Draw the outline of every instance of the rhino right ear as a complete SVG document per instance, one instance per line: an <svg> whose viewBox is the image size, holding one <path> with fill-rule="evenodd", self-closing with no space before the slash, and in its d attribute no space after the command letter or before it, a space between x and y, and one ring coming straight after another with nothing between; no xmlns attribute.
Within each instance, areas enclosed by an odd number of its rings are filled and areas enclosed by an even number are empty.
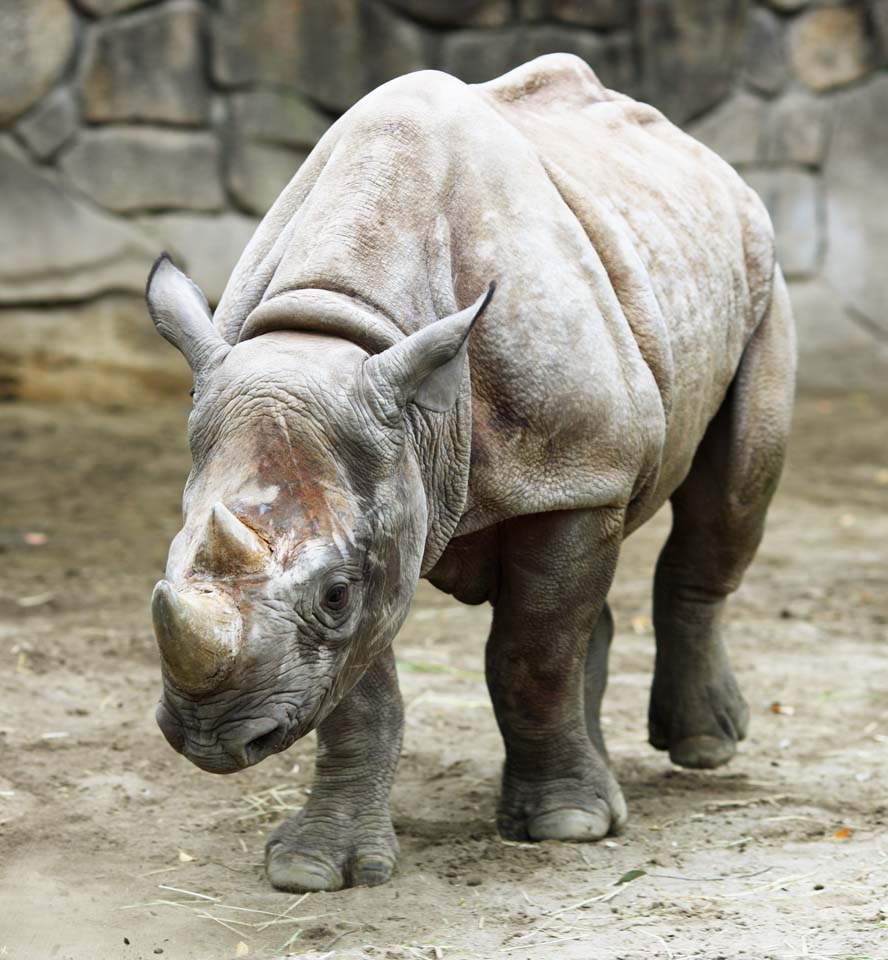
<svg viewBox="0 0 888 960"><path fill-rule="evenodd" d="M163 253L155 262L149 274L146 287L146 299L150 315L159 333L183 354L195 374L206 372L219 364L231 348L214 327L208 303L200 288L175 266L167 254Z"/></svg>

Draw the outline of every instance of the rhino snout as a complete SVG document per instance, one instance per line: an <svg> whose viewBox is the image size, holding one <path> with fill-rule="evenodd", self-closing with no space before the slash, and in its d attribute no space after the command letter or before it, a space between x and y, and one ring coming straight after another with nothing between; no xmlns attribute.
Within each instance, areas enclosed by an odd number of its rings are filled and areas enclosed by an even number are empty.
<svg viewBox="0 0 888 960"><path fill-rule="evenodd" d="M239 720L235 718L226 720L223 728L208 732L192 727L181 719L177 712L170 707L164 697L157 707L156 720L164 736L173 748L201 769L216 773L230 773L253 765L289 745L294 724L289 712L283 709L272 710L265 716Z"/></svg>

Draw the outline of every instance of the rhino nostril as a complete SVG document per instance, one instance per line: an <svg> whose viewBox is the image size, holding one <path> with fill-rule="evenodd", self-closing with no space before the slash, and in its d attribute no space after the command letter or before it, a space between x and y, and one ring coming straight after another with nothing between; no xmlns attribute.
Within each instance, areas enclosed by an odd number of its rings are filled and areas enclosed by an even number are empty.
<svg viewBox="0 0 888 960"><path fill-rule="evenodd" d="M279 721L270 717L248 721L242 724L235 735L222 741L226 752L245 767L256 763L273 753L281 741L284 730Z"/></svg>

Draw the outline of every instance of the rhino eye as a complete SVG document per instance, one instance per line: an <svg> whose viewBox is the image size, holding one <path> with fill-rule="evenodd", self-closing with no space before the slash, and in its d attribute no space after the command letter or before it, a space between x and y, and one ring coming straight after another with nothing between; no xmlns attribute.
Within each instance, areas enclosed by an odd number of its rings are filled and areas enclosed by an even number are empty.
<svg viewBox="0 0 888 960"><path fill-rule="evenodd" d="M348 601L349 591L348 585L344 583L335 583L327 589L323 601L323 605L329 612L341 612L346 606Z"/></svg>

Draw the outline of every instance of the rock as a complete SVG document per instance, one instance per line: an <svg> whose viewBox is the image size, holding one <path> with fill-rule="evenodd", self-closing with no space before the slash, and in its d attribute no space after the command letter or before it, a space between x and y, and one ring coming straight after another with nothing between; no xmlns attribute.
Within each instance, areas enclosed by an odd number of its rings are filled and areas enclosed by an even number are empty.
<svg viewBox="0 0 888 960"><path fill-rule="evenodd" d="M587 62L606 86L631 95L638 91L631 37L627 34L615 33L604 36L549 24L538 24L519 29L482 31L468 30L451 32L443 40L440 52L440 68L469 83L484 82L500 75L528 60L547 53L558 52L573 53Z"/></svg>
<svg viewBox="0 0 888 960"><path fill-rule="evenodd" d="M765 161L776 164L793 163L816 167L822 162L827 138L828 107L823 101L800 93L793 93L776 101L767 113L763 141L763 152Z"/></svg>
<svg viewBox="0 0 888 960"><path fill-rule="evenodd" d="M144 0L75 0L76 5L84 9L86 12L96 16L106 16L121 12L144 4Z"/></svg>
<svg viewBox="0 0 888 960"><path fill-rule="evenodd" d="M754 164L760 157L760 146L765 106L760 99L743 92L738 92L703 118L686 127L686 131L718 154L730 164Z"/></svg>
<svg viewBox="0 0 888 960"><path fill-rule="evenodd" d="M795 12L810 4L811 0L764 0L772 7L783 12Z"/></svg>
<svg viewBox="0 0 888 960"><path fill-rule="evenodd" d="M0 124L15 117L37 102L49 89L61 74L73 53L76 34L76 21L65 0L3 0L0 11Z"/></svg>
<svg viewBox="0 0 888 960"><path fill-rule="evenodd" d="M766 205L774 226L778 260L787 278L810 276L816 272L822 246L821 233L821 204L816 177L807 172L794 169L744 171L744 179L759 194Z"/></svg>
<svg viewBox="0 0 888 960"><path fill-rule="evenodd" d="M519 0L518 15L523 20L554 20L595 29L607 29L628 25L631 20L633 12L633 5L625 0L597 0L591 3L586 0Z"/></svg>
<svg viewBox="0 0 888 960"><path fill-rule="evenodd" d="M0 142L0 181L3 185L3 202L0 206L0 235L3 239L3 255L0 261L0 303L86 298L111 289L128 289L142 291L153 248L140 233L129 224L99 212L68 191L49 172L35 169L9 140Z"/></svg>
<svg viewBox="0 0 888 960"><path fill-rule="evenodd" d="M637 73L633 38L629 33L615 32L602 36L584 31L553 25L530 25L520 37L518 58L513 66L547 53L564 52L575 54L587 62L605 86L631 96L638 95L640 88Z"/></svg>
<svg viewBox="0 0 888 960"><path fill-rule="evenodd" d="M775 95L782 90L789 78L789 68L781 19L772 12L764 8L756 8L748 16L743 62L744 66L743 75L746 83L753 89L767 95Z"/></svg>
<svg viewBox="0 0 888 960"><path fill-rule="evenodd" d="M157 239L157 251L166 250L172 255L179 267L183 269L198 283L213 307L218 303L232 270L256 228L259 220L237 214L205 215L187 214L164 214L140 218L139 225L151 236Z"/></svg>
<svg viewBox="0 0 888 960"><path fill-rule="evenodd" d="M146 120L177 124L203 124L209 117L209 93L204 77L202 30L203 10L190 0L176 0L168 4L124 17L100 22L87 33L80 80L84 114L89 121L100 122Z"/></svg>
<svg viewBox="0 0 888 960"><path fill-rule="evenodd" d="M822 91L848 84L862 77L871 68L873 53L863 9L859 7L844 6L813 9L804 13L791 24L789 32L790 56L794 70L803 83L815 90Z"/></svg>
<svg viewBox="0 0 888 960"><path fill-rule="evenodd" d="M0 319L6 339L0 357L0 388L6 398L22 400L91 403L101 405L144 405L147 399L180 398L185 403L192 376L181 355L158 336L149 319L142 294L110 294L83 304L61 304L51 307L9 307L0 309Z"/></svg>
<svg viewBox="0 0 888 960"><path fill-rule="evenodd" d="M798 336L799 370L799 384L802 389L843 391L865 389L884 391L886 384L885 372L888 367L888 343L881 341L857 322L834 290L821 279L802 282L791 282L789 288Z"/></svg>
<svg viewBox="0 0 888 960"><path fill-rule="evenodd" d="M216 136L206 132L178 131L119 126L120 127L83 130L74 145L61 159L60 165L72 183L100 205L115 211L128 211L174 209L217 210L225 206L220 176L220 150Z"/></svg>
<svg viewBox="0 0 888 960"><path fill-rule="evenodd" d="M292 149L276 145L240 140L233 143L227 159L227 185L233 197L243 209L260 216L264 215L295 174L309 151Z"/></svg>
<svg viewBox="0 0 888 960"><path fill-rule="evenodd" d="M510 28L506 29L479 31L475 30L458 30L449 32L443 36L439 52L438 68L469 83L485 82L506 72L522 61L520 32Z"/></svg>
<svg viewBox="0 0 888 960"><path fill-rule="evenodd" d="M640 0L638 15L638 32L641 51L643 98L658 107L673 121L681 125L700 115L724 98L731 88L744 33L746 0Z"/></svg>
<svg viewBox="0 0 888 960"><path fill-rule="evenodd" d="M888 334L888 272L886 258L888 247L888 179L885 172L888 153L888 75L880 74L866 85L836 96L834 103L829 151L824 169L827 200L827 249L824 271L826 277L849 305L872 325Z"/></svg>
<svg viewBox="0 0 888 960"><path fill-rule="evenodd" d="M322 3L304 3L299 0L222 0L220 14L213 29L213 70L216 81L223 86L263 85L294 88L332 112L342 112L374 87L398 75L427 67L426 34L422 27L402 17L384 3L367 3L362 0L326 0Z"/></svg>
<svg viewBox="0 0 888 960"><path fill-rule="evenodd" d="M868 9L870 21L873 30L875 66L880 67L888 66L888 0L870 0Z"/></svg>
<svg viewBox="0 0 888 960"><path fill-rule="evenodd" d="M512 10L510 0L448 0L444 3L439 0L388 0L389 4L412 19L442 26L497 26L510 22Z"/></svg>
<svg viewBox="0 0 888 960"><path fill-rule="evenodd" d="M72 137L78 126L78 110L72 93L68 87L60 87L53 91L19 121L16 130L34 156L41 160L47 159Z"/></svg>
<svg viewBox="0 0 888 960"><path fill-rule="evenodd" d="M236 136L277 144L311 148L322 136L330 124L330 120L299 95L280 91L262 90L256 92L235 94L229 98L233 128Z"/></svg>

